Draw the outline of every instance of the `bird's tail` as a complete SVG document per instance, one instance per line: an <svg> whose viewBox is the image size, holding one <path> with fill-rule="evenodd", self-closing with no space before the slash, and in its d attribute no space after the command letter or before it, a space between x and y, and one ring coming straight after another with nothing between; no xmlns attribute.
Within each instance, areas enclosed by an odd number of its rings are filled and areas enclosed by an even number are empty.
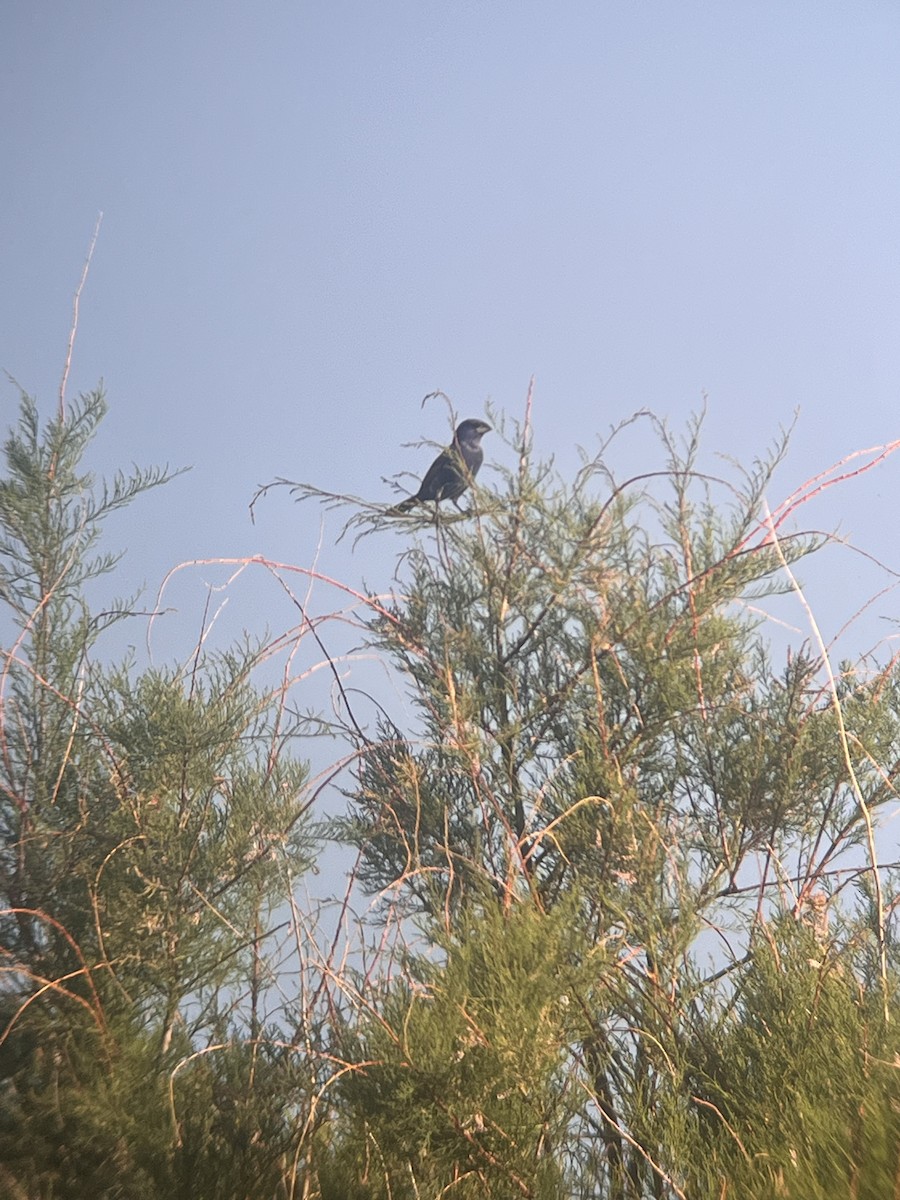
<svg viewBox="0 0 900 1200"><path fill-rule="evenodd" d="M410 496L399 504L387 510L385 516L396 516L404 514L412 509L418 502L416 496Z"/></svg>

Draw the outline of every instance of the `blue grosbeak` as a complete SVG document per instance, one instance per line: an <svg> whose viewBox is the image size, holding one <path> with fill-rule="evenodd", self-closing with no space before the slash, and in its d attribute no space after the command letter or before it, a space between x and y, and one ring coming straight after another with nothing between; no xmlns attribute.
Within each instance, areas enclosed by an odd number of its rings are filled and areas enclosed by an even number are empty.
<svg viewBox="0 0 900 1200"><path fill-rule="evenodd" d="M416 493L389 510L387 515L397 515L405 513L419 503L449 499L456 502L472 481L483 462L481 439L484 434L491 431L491 426L479 419L466 419L458 426L451 446L441 452L431 465L422 480Z"/></svg>

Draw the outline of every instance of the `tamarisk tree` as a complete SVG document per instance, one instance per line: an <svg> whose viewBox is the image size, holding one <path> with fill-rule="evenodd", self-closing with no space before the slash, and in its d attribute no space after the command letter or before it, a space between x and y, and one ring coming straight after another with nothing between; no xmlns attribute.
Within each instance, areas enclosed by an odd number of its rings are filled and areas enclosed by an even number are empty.
<svg viewBox="0 0 900 1200"><path fill-rule="evenodd" d="M495 488L471 487L468 512L420 512L404 519L398 590L386 600L345 588L363 612L364 638L400 683L367 722L358 687L330 665L346 724L330 723L336 762L314 785L294 749L309 728L286 700L287 676L266 687L273 650L309 634L328 666L326 638L303 604L298 629L272 642L198 650L175 668L110 662L103 636L118 622L140 619L131 602L98 601L117 563L102 544L105 518L168 478L156 470L97 482L82 464L106 404L93 393L42 425L29 398L5 444L0 493L0 700L0 1191L17 1199L478 1200L882 1198L900 1187L897 877L887 851L900 751L900 698L894 660L834 666L816 641L776 651L763 615L828 539L795 529L808 490L769 511L765 499L784 448L725 481L702 473L698 423L678 442L658 423L662 468L620 482L611 441L568 482L534 458L528 428L512 432L518 465ZM355 944L348 935L359 895L345 894L323 930L295 886L315 854L309 806L339 776L348 807L329 827L368 906ZM355 527L384 536L387 522L369 506Z"/></svg>
<svg viewBox="0 0 900 1200"><path fill-rule="evenodd" d="M118 560L100 545L105 518L170 477L157 469L97 482L82 462L106 406L102 394L93 392L42 426L34 402L23 396L19 425L7 437L0 491L0 601L5 608L0 759L0 1191L13 1197L269 1195L282 1175L290 1137L284 1113L299 1095L295 1069L264 1029L265 955L275 902L285 894L285 878L309 863L310 843L301 797L307 770L289 751L296 734L275 697L252 683L256 655L246 645L213 655L195 654L187 669L145 669L103 662L103 631L131 616L129 603L89 604Z"/></svg>
<svg viewBox="0 0 900 1200"><path fill-rule="evenodd" d="M422 929L427 946L409 959L409 978L388 988L377 1013L363 1013L344 1050L360 1067L339 1090L348 1122L342 1152L360 1196L761 1197L891 1195L898 1175L895 1003L898 964L892 917L897 878L876 863L874 822L895 793L900 728L895 664L831 676L824 657L801 646L776 663L760 613L766 599L793 586L793 568L824 540L789 530L800 496L766 516L765 494L785 446L727 485L698 471L699 423L679 443L659 424L666 469L620 485L600 454L568 485L533 460L527 434L516 434L519 465L493 494L477 489L470 520L439 520L407 554L408 583L389 612L374 617L370 634L404 680L414 720L384 715L376 735L357 740L362 763L341 835L358 848L363 883L381 898L385 920L402 914Z"/></svg>

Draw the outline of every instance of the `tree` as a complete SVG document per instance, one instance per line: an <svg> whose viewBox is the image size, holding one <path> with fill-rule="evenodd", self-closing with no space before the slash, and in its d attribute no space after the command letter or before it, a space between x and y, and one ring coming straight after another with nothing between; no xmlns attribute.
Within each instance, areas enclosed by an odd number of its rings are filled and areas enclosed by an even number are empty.
<svg viewBox="0 0 900 1200"><path fill-rule="evenodd" d="M527 429L513 433L519 464L495 493L473 487L469 512L413 515L401 528L420 532L398 565L406 583L390 602L368 597L365 637L402 680L411 704L400 714L379 696L370 728L335 665L346 725L332 725L337 763L315 786L294 750L309 727L263 679L271 645L246 641L215 653L200 647L184 669L104 661L103 631L135 614L131 603L90 604L117 560L99 548L105 516L167 478L151 470L97 485L81 464L105 404L95 393L44 425L26 397L0 482L0 592L9 630L0 687L0 1189L19 1199L313 1200L745 1198L890 1196L899 1184L896 872L877 861L879 811L894 795L900 748L900 694L894 661L832 667L822 646L773 652L761 608L827 540L791 528L814 484L768 514L764 497L784 448L724 481L699 470L699 422L680 444L659 424L665 467L619 483L608 444L567 484L534 458ZM358 854L354 878L376 901L351 945L352 892L326 930L294 887L315 852L310 805L349 760L349 808L330 833ZM301 629L326 653L320 622L303 607ZM357 523L383 533L384 514Z"/></svg>
<svg viewBox="0 0 900 1200"><path fill-rule="evenodd" d="M835 1183L821 1137L799 1146L796 1123L760 1133L759 1114L773 1093L747 1089L748 1056L764 1057L767 1042L751 1032L810 988L817 998L805 1017L805 1036L843 1049L798 1070L795 1108L831 1105L821 1128L844 1128L847 1194L863 1166L847 1115L857 1104L871 1113L872 1083L861 1059L895 1052L890 1016L898 974L891 924L895 882L874 864L874 814L893 796L898 760L898 691L894 663L864 675L847 668L832 687L827 660L803 647L776 667L757 612L764 598L792 586L791 566L820 547L824 539L787 530L804 497L799 492L767 518L763 499L785 444L734 481L715 480L698 471L699 421L681 446L657 424L667 456L666 469L619 485L600 453L570 485L553 480L548 467L533 462L527 432L516 435L520 467L493 496L478 490L471 520L442 519L408 555L409 583L388 614L375 614L371 635L406 681L418 727L415 735L385 715L374 738L357 737L361 766L341 834L358 849L362 882L418 921L432 944L447 946L443 978L448 989L478 913L483 971L500 962L523 910L551 931L561 905L577 935L560 970L553 1043L567 1049L564 1087L556 1065L531 1097L536 1110L565 1114L568 1139L555 1139L560 1194L589 1197L768 1195L789 1184L785 1162L802 1160ZM381 1050L364 1038L356 1059L376 1098L352 1075L343 1093L355 1099L370 1142L406 1156L406 1191L386 1166L383 1184L370 1160L368 1195L453 1194L458 1178L448 1167L422 1191L421 1162L377 1096L401 1028L422 1028L421 1005L438 1012L446 993L433 985L432 999L415 1001L401 987L378 1010ZM785 927L824 940L799 988L800 959L771 953ZM403 1052L406 1079L446 1063L449 1017L427 1051ZM406 1125L428 1128L427 1101L412 1094ZM893 1142L876 1185L892 1187L899 1160ZM519 1172L522 1195L543 1195L537 1179ZM500 1155L486 1128L473 1135L486 1154ZM862 909L846 901L848 880L868 898ZM539 1012L515 1023L528 1044ZM515 1094L517 1075L512 1069L495 1094ZM845 1079L829 1072L852 1059L859 1070ZM536 970L534 1006L547 1002ZM469 1013L472 998L456 1001L458 1014Z"/></svg>
<svg viewBox="0 0 900 1200"><path fill-rule="evenodd" d="M106 407L97 391L41 427L35 403L23 396L20 423L5 444L6 473L0 484L0 593L12 633L3 657L0 801L0 936L4 969L0 1050L0 1155L12 1185L30 1196L196 1196L271 1195L293 1150L286 1107L297 1102L300 1073L264 1027L267 944L286 875L300 873L310 861L311 841L302 793L307 769L289 752L301 728L252 677L260 655L248 645L210 656L198 651L188 671L105 665L98 652L103 631L131 614L130 604L116 601L95 613L87 594L118 560L98 548L105 517L170 477L155 469L97 484L81 461Z"/></svg>

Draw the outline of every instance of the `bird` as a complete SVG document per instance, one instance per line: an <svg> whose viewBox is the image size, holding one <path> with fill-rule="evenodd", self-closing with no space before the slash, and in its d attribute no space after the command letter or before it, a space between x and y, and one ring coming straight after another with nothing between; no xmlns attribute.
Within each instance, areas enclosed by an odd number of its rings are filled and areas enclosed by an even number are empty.
<svg viewBox="0 0 900 1200"><path fill-rule="evenodd" d="M466 419L461 422L456 430L452 444L441 452L433 462L422 479L417 492L389 510L387 515L399 515L407 512L417 504L448 499L456 502L472 481L483 462L482 436L491 430L491 426L479 419Z"/></svg>

